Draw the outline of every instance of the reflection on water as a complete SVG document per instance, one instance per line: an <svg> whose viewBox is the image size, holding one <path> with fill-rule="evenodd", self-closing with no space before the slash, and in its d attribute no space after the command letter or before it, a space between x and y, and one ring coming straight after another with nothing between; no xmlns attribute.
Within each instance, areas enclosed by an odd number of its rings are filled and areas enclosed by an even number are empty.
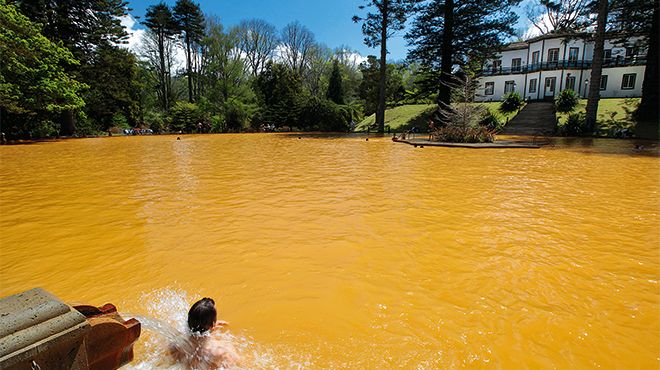
<svg viewBox="0 0 660 370"><path fill-rule="evenodd" d="M166 344L185 328L186 311L196 299L212 296L219 306L219 318L231 322L228 337L253 368L337 368L578 367L657 368L659 363L660 259L658 217L660 210L660 161L657 144L614 140L559 139L548 147L536 150L417 148L392 143L388 138L345 136L265 134L188 136L120 137L0 147L0 296L41 285L71 303L101 304L111 302L145 321L145 332L137 346L135 368L167 367Z"/></svg>

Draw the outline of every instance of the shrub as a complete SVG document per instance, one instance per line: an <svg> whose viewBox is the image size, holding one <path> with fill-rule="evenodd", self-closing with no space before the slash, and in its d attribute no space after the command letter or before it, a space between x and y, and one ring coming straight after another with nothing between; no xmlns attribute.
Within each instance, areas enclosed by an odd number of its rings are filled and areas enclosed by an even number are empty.
<svg viewBox="0 0 660 370"><path fill-rule="evenodd" d="M510 113L515 111L519 109L523 104L523 100L520 95L516 92L512 92L504 95L504 99L501 104L499 110L503 113Z"/></svg>
<svg viewBox="0 0 660 370"><path fill-rule="evenodd" d="M224 129L230 131L240 132L244 128L247 121L249 117L246 106L239 101L231 99L227 101L224 105Z"/></svg>
<svg viewBox="0 0 660 370"><path fill-rule="evenodd" d="M144 118L144 123L152 130L156 133L160 133L167 130L167 126L165 118L162 113L151 111L146 111Z"/></svg>
<svg viewBox="0 0 660 370"><path fill-rule="evenodd" d="M570 89L566 89L561 92L555 99L555 107L558 112L565 113L572 112L579 103L579 97L576 92Z"/></svg>
<svg viewBox="0 0 660 370"><path fill-rule="evenodd" d="M578 136L583 135L587 133L587 128L585 122L585 115L582 113L571 113L568 117L566 123L559 127L559 131L561 135L568 136Z"/></svg>
<svg viewBox="0 0 660 370"><path fill-rule="evenodd" d="M204 121L204 115L195 103L181 102L176 103L171 109L171 130L178 131L188 132L188 133L197 131L198 125Z"/></svg>
<svg viewBox="0 0 660 370"><path fill-rule="evenodd" d="M486 128L492 131L497 131L501 129L502 124L494 113L487 109L486 110L481 119L479 122L479 126L485 127Z"/></svg>
<svg viewBox="0 0 660 370"><path fill-rule="evenodd" d="M349 127L350 114L340 106L326 99L320 99L316 97L311 97L303 105L300 112L299 123L302 127L308 130L321 131L330 131L339 132L347 131Z"/></svg>
<svg viewBox="0 0 660 370"><path fill-rule="evenodd" d="M626 120L617 120L616 118L617 112L611 112L609 117L606 121L602 122L598 122L598 127L597 131L599 135L610 137L619 138L628 138L634 136L634 130L635 126L633 122ZM629 116L629 112L627 115Z"/></svg>
<svg viewBox="0 0 660 370"><path fill-rule="evenodd" d="M447 125L449 126L440 127L432 133L432 140L441 142L464 143L488 143L494 141L494 132L485 127L480 126L478 127L463 127L456 125Z"/></svg>
<svg viewBox="0 0 660 370"><path fill-rule="evenodd" d="M128 121L123 113L119 112L117 112L112 116L111 123L111 127L115 127L123 129L127 129L130 128Z"/></svg>

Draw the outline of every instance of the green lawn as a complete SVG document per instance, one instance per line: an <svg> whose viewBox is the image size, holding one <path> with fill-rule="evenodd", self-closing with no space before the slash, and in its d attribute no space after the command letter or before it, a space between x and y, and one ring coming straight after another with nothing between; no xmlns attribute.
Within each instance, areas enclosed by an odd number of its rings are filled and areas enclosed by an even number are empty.
<svg viewBox="0 0 660 370"><path fill-rule="evenodd" d="M428 125L428 119L436 108L436 104L422 104L418 105L404 105L385 110L385 125L390 127L391 131L399 132L406 131L415 126L422 131L427 131ZM499 113L500 102L486 102L484 103L472 103L485 106L488 109L503 123L515 116L517 112L506 114ZM357 125L355 131L366 131L367 127L375 123L375 114L367 117Z"/></svg>
<svg viewBox="0 0 660 370"><path fill-rule="evenodd" d="M612 118L618 121L621 121L632 124L633 122L626 110L633 111L636 109L640 102L640 98L610 98L608 99L601 99L599 102L598 114L597 119L598 123L603 123ZM578 105L575 109L573 113L585 113L587 99L581 99ZM566 122L569 115L568 113L557 113L557 117L559 121L560 125Z"/></svg>

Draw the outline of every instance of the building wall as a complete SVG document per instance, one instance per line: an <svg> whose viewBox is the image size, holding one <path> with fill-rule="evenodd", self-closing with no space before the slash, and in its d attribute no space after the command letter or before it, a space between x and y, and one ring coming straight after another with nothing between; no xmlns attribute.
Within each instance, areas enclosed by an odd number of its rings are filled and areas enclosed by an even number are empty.
<svg viewBox="0 0 660 370"><path fill-rule="evenodd" d="M532 100L548 98L553 98L566 88L566 79L569 75L575 77L575 91L582 97L586 97L588 92L588 82L592 69L580 69L567 67L563 69L537 71L480 77L476 101L502 101L506 81L515 81L514 91L518 92L523 98ZM569 51L571 47L578 47L578 61L591 61L593 54L593 42L585 42L581 39L548 38L529 43L528 49L506 50L499 54L503 69L510 68L513 58L521 58L523 68L532 62L533 51L540 51L540 62L544 63L548 61L548 50L552 48L559 48L558 61L569 60ZM636 66L614 67L603 67L603 74L608 80L606 89L601 91L601 96L605 98L626 97L640 97L645 65L636 65ZM616 44L611 40L606 40L604 49L611 49L613 59L618 56L625 57L626 49L624 45ZM625 90L621 89L624 74L635 74L635 83L633 89ZM555 88L554 92L547 91L545 86L547 77L555 77ZM485 82L494 82L494 90L492 95L485 95ZM536 79L537 88L535 93L529 91L531 79ZM630 44L634 44L637 39L630 39ZM493 64L487 63L487 68Z"/></svg>

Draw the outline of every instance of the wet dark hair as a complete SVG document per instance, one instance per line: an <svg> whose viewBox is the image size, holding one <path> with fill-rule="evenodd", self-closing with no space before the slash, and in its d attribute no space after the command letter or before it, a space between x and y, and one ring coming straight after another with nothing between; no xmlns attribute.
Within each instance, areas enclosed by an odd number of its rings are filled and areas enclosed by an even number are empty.
<svg viewBox="0 0 660 370"><path fill-rule="evenodd" d="M188 316L188 326L193 333L204 333L210 330L216 322L217 317L217 313L214 300L210 298L204 298L194 303L189 311Z"/></svg>

